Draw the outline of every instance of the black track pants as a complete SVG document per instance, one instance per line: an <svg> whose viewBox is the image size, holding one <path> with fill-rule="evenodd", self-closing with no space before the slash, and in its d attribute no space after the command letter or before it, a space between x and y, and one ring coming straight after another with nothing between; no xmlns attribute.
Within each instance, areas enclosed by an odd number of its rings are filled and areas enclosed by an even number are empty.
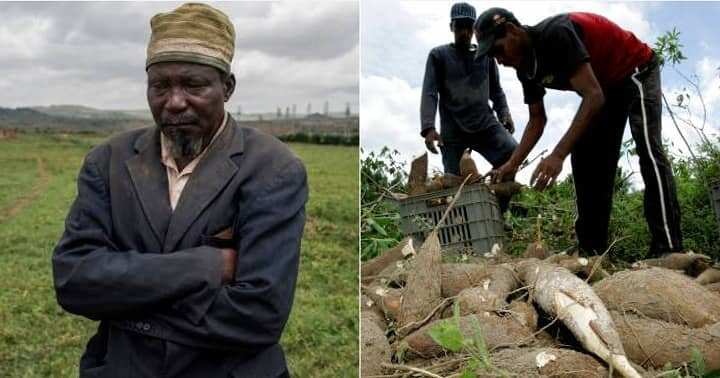
<svg viewBox="0 0 720 378"><path fill-rule="evenodd" d="M629 116L631 133L636 145L642 177L645 185L644 202L645 215L651 235L650 255L682 250L682 239L680 227L680 211L671 167L662 147L661 130L661 117L662 103L659 66L653 60L650 64L638 68L617 87L605 93L605 105L576 144L572 152L571 160L575 186L578 217L575 225L579 247L586 252L602 253L607 248L609 219L611 211L615 176L625 124Z"/></svg>

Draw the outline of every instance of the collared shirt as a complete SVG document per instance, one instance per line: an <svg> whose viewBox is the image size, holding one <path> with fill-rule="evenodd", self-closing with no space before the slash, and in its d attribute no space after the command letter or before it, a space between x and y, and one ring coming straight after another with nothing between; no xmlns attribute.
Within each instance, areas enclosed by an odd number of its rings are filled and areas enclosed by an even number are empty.
<svg viewBox="0 0 720 378"><path fill-rule="evenodd" d="M420 113L421 113L421 133L430 128L435 128L435 119L438 108L440 113L441 133L443 140L449 142L458 141L467 133L476 133L498 123L493 110L500 116L504 116L509 112L505 96L499 81L498 69L494 60L484 56L475 58L475 46L473 45L465 51L458 50L453 43L432 48L428 56L423 84ZM493 108L489 107L489 100L492 100Z"/></svg>
<svg viewBox="0 0 720 378"><path fill-rule="evenodd" d="M205 149L194 159L183 168L182 172L179 172L175 160L170 153L172 141L161 132L160 143L161 141L161 160L166 169L168 181L168 189L170 204L173 212L177 204L182 193L194 170L215 140L225 128L228 119L228 115L226 111L221 125L214 135L211 141Z"/></svg>

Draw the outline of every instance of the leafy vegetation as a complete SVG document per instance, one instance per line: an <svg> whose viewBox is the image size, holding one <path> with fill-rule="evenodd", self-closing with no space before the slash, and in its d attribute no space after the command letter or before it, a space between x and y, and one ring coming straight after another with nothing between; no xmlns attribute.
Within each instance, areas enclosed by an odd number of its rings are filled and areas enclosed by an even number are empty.
<svg viewBox="0 0 720 378"><path fill-rule="evenodd" d="M97 323L65 312L56 303L50 264L51 252L63 229L64 218L76 193L75 179L83 158L90 148L105 138L97 136L45 134L19 134L15 140L0 140L0 164L3 168L0 177L0 275L3 279L0 301L0 375L4 377L76 377L79 359L86 343L97 327ZM281 342L286 352L291 373L300 377L357 377L358 343L357 295L358 195L357 148L349 147L291 144L291 148L304 160L309 176L310 198L307 208L307 222L302 244L301 266L293 310Z"/></svg>
<svg viewBox="0 0 720 378"><path fill-rule="evenodd" d="M357 146L359 143L359 135L338 135L317 133L313 134L299 132L294 134L282 135L278 137L281 140L286 142L303 143L308 143L324 145L336 145Z"/></svg>
<svg viewBox="0 0 720 378"><path fill-rule="evenodd" d="M472 329L473 333L471 337L467 337L461 332L459 322L459 305L456 301L453 308L453 318L441 321L429 330L429 335L437 344L450 351L455 352L464 352L470 355L469 361L461 374L461 378L476 378L478 370L491 373L495 376L504 377L510 376L508 373L495 367L491 361L490 354L482 334L482 330L477 319L472 318Z"/></svg>
<svg viewBox="0 0 720 378"><path fill-rule="evenodd" d="M371 152L361 160L361 178L360 182L361 190L361 260L368 260L398 243L403 236L399 228L400 217L397 203L389 196L390 192L404 192L408 174L404 170L403 163L398 161L399 152L395 150L391 151L387 147L382 149L379 153Z"/></svg>

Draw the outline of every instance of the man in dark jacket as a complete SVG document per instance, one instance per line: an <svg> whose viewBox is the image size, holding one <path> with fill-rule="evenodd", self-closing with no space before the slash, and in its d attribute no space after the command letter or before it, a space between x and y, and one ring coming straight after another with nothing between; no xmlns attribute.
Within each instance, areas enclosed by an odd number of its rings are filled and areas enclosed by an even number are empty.
<svg viewBox="0 0 720 378"><path fill-rule="evenodd" d="M525 101L529 107L530 118L520 144L509 161L494 172L497 180L514 173L541 136L546 122L543 98L546 88L576 91L583 99L569 128L549 156L539 163L531 178L537 189L542 190L553 183L561 170L564 159L570 154L576 194L578 216L575 227L580 249L586 253L602 253L607 247L608 229L616 171L625 124L629 117L632 136L636 143L645 190L645 213L652 238L650 254L655 255L682 250L679 207L670 163L664 153L661 141L661 89L658 62L651 48L627 31L600 15L576 12L549 17L535 26L522 26L510 11L492 7L479 16L474 27L479 46L478 53L495 57L501 64L514 67L523 87Z"/></svg>
<svg viewBox="0 0 720 378"><path fill-rule="evenodd" d="M186 4L169 13L155 15L151 22L152 34L147 56L148 102L157 127L132 131L113 138L93 149L86 157L78 178L78 195L69 212L64 233L53 254L53 273L58 302L69 312L100 321L97 333L90 340L80 362L80 377L276 377L288 375L283 352L278 343L291 308L297 273L307 191L306 175L303 165L284 144L255 130L239 127L223 108L236 87L230 65L234 51L234 28L226 14L204 4Z"/></svg>
<svg viewBox="0 0 720 378"><path fill-rule="evenodd" d="M481 56L475 59L476 46L471 44L473 23L475 19L475 10L471 5L464 3L457 3L452 6L450 28L454 35L455 42L433 48L430 52L427 61L421 99L421 134L425 139L426 146L433 153L437 153L435 142L440 146L445 173L459 175L459 160L468 147L478 152L496 168L505 163L517 145L511 134L514 128L504 93L500 84L498 70L494 60ZM440 111L441 134L435 130L435 121L438 104ZM488 100L492 100L493 108L489 106Z"/></svg>

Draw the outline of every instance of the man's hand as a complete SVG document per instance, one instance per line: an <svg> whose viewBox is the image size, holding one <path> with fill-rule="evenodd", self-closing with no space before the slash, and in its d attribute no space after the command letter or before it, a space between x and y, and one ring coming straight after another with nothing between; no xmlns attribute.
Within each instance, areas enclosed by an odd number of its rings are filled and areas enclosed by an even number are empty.
<svg viewBox="0 0 720 378"><path fill-rule="evenodd" d="M235 249L225 248L221 250L223 260L222 279L222 283L225 284L232 282L234 278L236 268L237 252Z"/></svg>
<svg viewBox="0 0 720 378"><path fill-rule="evenodd" d="M428 150L434 154L437 154L438 152L435 146L435 143L437 140L438 146L442 146L443 142L440 136L434 128L428 131L425 135L425 143Z"/></svg>
<svg viewBox="0 0 720 378"><path fill-rule="evenodd" d="M515 175L518 169L519 168L508 161L497 169L494 169L488 173L491 179L491 183L499 183L514 178Z"/></svg>
<svg viewBox="0 0 720 378"><path fill-rule="evenodd" d="M500 121L503 126L507 129L510 134L513 134L515 130L514 123L510 114L511 113L508 113L501 117Z"/></svg>
<svg viewBox="0 0 720 378"><path fill-rule="evenodd" d="M545 158L543 158L536 168L532 176L531 175L530 185L534 185L534 188L539 191L542 191L554 184L557 177L562 169L563 160L557 154L553 153Z"/></svg>

